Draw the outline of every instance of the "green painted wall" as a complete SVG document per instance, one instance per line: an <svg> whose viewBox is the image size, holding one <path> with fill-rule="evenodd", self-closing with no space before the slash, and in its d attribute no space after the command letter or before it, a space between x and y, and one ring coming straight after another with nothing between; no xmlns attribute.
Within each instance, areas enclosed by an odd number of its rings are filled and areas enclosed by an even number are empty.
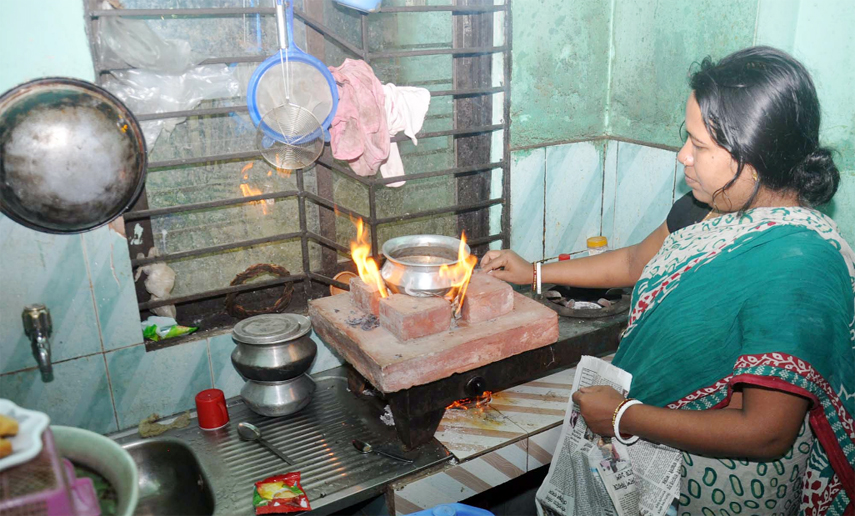
<svg viewBox="0 0 855 516"><path fill-rule="evenodd" d="M514 149L576 139L583 139L603 134L609 67L609 36L612 4L610 0L517 0L512 2L513 37L511 110L512 120L511 145Z"/></svg>
<svg viewBox="0 0 855 516"><path fill-rule="evenodd" d="M67 76L90 80L94 79L94 70L85 31L83 2L72 0L45 0L37 2L3 2L0 8L0 75L0 92L5 91L19 83L43 76Z"/></svg>
<svg viewBox="0 0 855 516"><path fill-rule="evenodd" d="M663 145L678 145L680 126L688 93L687 77L693 62L700 62L707 54L715 58L752 45L758 0L696 0L689 2L682 0L619 0L615 5L612 43L614 48L609 99L606 109L606 127L609 135Z"/></svg>
<svg viewBox="0 0 855 516"><path fill-rule="evenodd" d="M850 243L855 242L855 105L852 101L855 79L855 7L851 0L786 0L787 10L783 12L780 3L769 0L761 0L757 39L757 43L774 45L790 52L805 63L814 78L823 110L823 120L821 132L822 144L836 150L835 160L841 171L841 187L834 199L825 209L838 223L844 236Z"/></svg>

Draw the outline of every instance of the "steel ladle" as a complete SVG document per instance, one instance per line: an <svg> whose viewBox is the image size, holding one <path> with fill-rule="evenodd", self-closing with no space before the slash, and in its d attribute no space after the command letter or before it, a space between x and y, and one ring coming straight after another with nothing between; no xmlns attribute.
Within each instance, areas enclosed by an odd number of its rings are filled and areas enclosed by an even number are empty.
<svg viewBox="0 0 855 516"><path fill-rule="evenodd" d="M287 464L292 465L293 461L263 438L260 429L249 423L243 422L238 424L238 434L241 439L247 441L256 441L267 448L281 459Z"/></svg>
<svg viewBox="0 0 855 516"><path fill-rule="evenodd" d="M406 463L413 463L413 460L378 450L373 449L371 445L360 440L354 439L352 442L353 446L360 452L364 454L371 453L375 453L392 459L398 461Z"/></svg>

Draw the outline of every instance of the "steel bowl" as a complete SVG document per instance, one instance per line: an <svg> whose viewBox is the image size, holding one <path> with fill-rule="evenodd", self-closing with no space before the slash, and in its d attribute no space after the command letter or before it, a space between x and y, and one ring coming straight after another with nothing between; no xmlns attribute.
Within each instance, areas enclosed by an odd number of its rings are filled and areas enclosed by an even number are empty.
<svg viewBox="0 0 855 516"><path fill-rule="evenodd" d="M382 252L386 259L381 271L381 276L391 291L417 297L443 296L452 288L451 279L440 277L440 269L443 265L452 266L458 264L458 252L461 241L457 238L437 235L414 235L394 238L385 242L382 248ZM468 245L464 245L467 257L471 251Z"/></svg>
<svg viewBox="0 0 855 516"><path fill-rule="evenodd" d="M310 336L311 322L307 317L296 314L263 314L242 320L233 329L232 336L236 346L231 355L231 362L243 379L264 382L278 382L293 379L309 370L317 354L317 346Z"/></svg>
<svg viewBox="0 0 855 516"><path fill-rule="evenodd" d="M15 221L32 229L52 233L74 233L89 230L114 220L135 203L143 189L146 166L146 151L142 130L131 112L114 96L102 88L82 80L63 78L45 78L22 84L0 96L0 211Z"/></svg>
<svg viewBox="0 0 855 516"><path fill-rule="evenodd" d="M265 382L247 381L241 390L240 395L249 408L259 414L270 417L279 417L295 413L309 404L316 388L315 382L308 375L302 374L290 380L279 382Z"/></svg>

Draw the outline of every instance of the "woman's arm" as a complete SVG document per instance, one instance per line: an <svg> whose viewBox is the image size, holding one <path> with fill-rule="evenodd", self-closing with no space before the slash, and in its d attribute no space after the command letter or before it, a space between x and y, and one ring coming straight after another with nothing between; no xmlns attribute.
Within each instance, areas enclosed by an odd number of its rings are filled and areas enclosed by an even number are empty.
<svg viewBox="0 0 855 516"><path fill-rule="evenodd" d="M777 460L792 447L809 406L809 400L793 394L756 386L743 385L742 407L729 410L675 410L647 405L633 405L626 410L620 422L621 433L637 435L647 440L665 444L681 450L712 457L745 458L755 460ZM590 428L600 435L613 436L612 419L615 409L624 398L611 387L597 386L579 389L573 397Z"/></svg>
<svg viewBox="0 0 855 516"><path fill-rule="evenodd" d="M588 257L547 264L542 267L542 282L588 288L628 287L636 283L644 267L660 249L665 239L669 234L667 226L664 222L639 244ZM532 265L510 250L490 251L482 258L481 268L499 279L518 284L530 284L532 279Z"/></svg>

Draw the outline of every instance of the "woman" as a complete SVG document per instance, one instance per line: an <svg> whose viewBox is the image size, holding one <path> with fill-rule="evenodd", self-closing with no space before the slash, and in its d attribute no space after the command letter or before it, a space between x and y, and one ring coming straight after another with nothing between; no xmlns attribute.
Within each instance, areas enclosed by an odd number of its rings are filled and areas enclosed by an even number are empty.
<svg viewBox="0 0 855 516"><path fill-rule="evenodd" d="M855 271L853 251L837 232L832 221L811 208L831 200L840 179L829 152L818 145L820 110L814 86L805 68L786 53L759 46L737 52L714 64L708 58L692 77L684 124L689 136L678 154L691 194L674 204L666 222L638 245L587 258L544 265L542 282L588 287L635 286L628 326L613 363L634 374L630 394L643 403L628 406L619 423L619 431L683 450L684 463L680 514L855 514L855 347ZM598 386L579 390L573 397L588 425L600 435L614 436L612 420L624 399L614 388ZM490 251L482 260L482 268L499 278L523 285L532 282L532 266L511 251Z"/></svg>

